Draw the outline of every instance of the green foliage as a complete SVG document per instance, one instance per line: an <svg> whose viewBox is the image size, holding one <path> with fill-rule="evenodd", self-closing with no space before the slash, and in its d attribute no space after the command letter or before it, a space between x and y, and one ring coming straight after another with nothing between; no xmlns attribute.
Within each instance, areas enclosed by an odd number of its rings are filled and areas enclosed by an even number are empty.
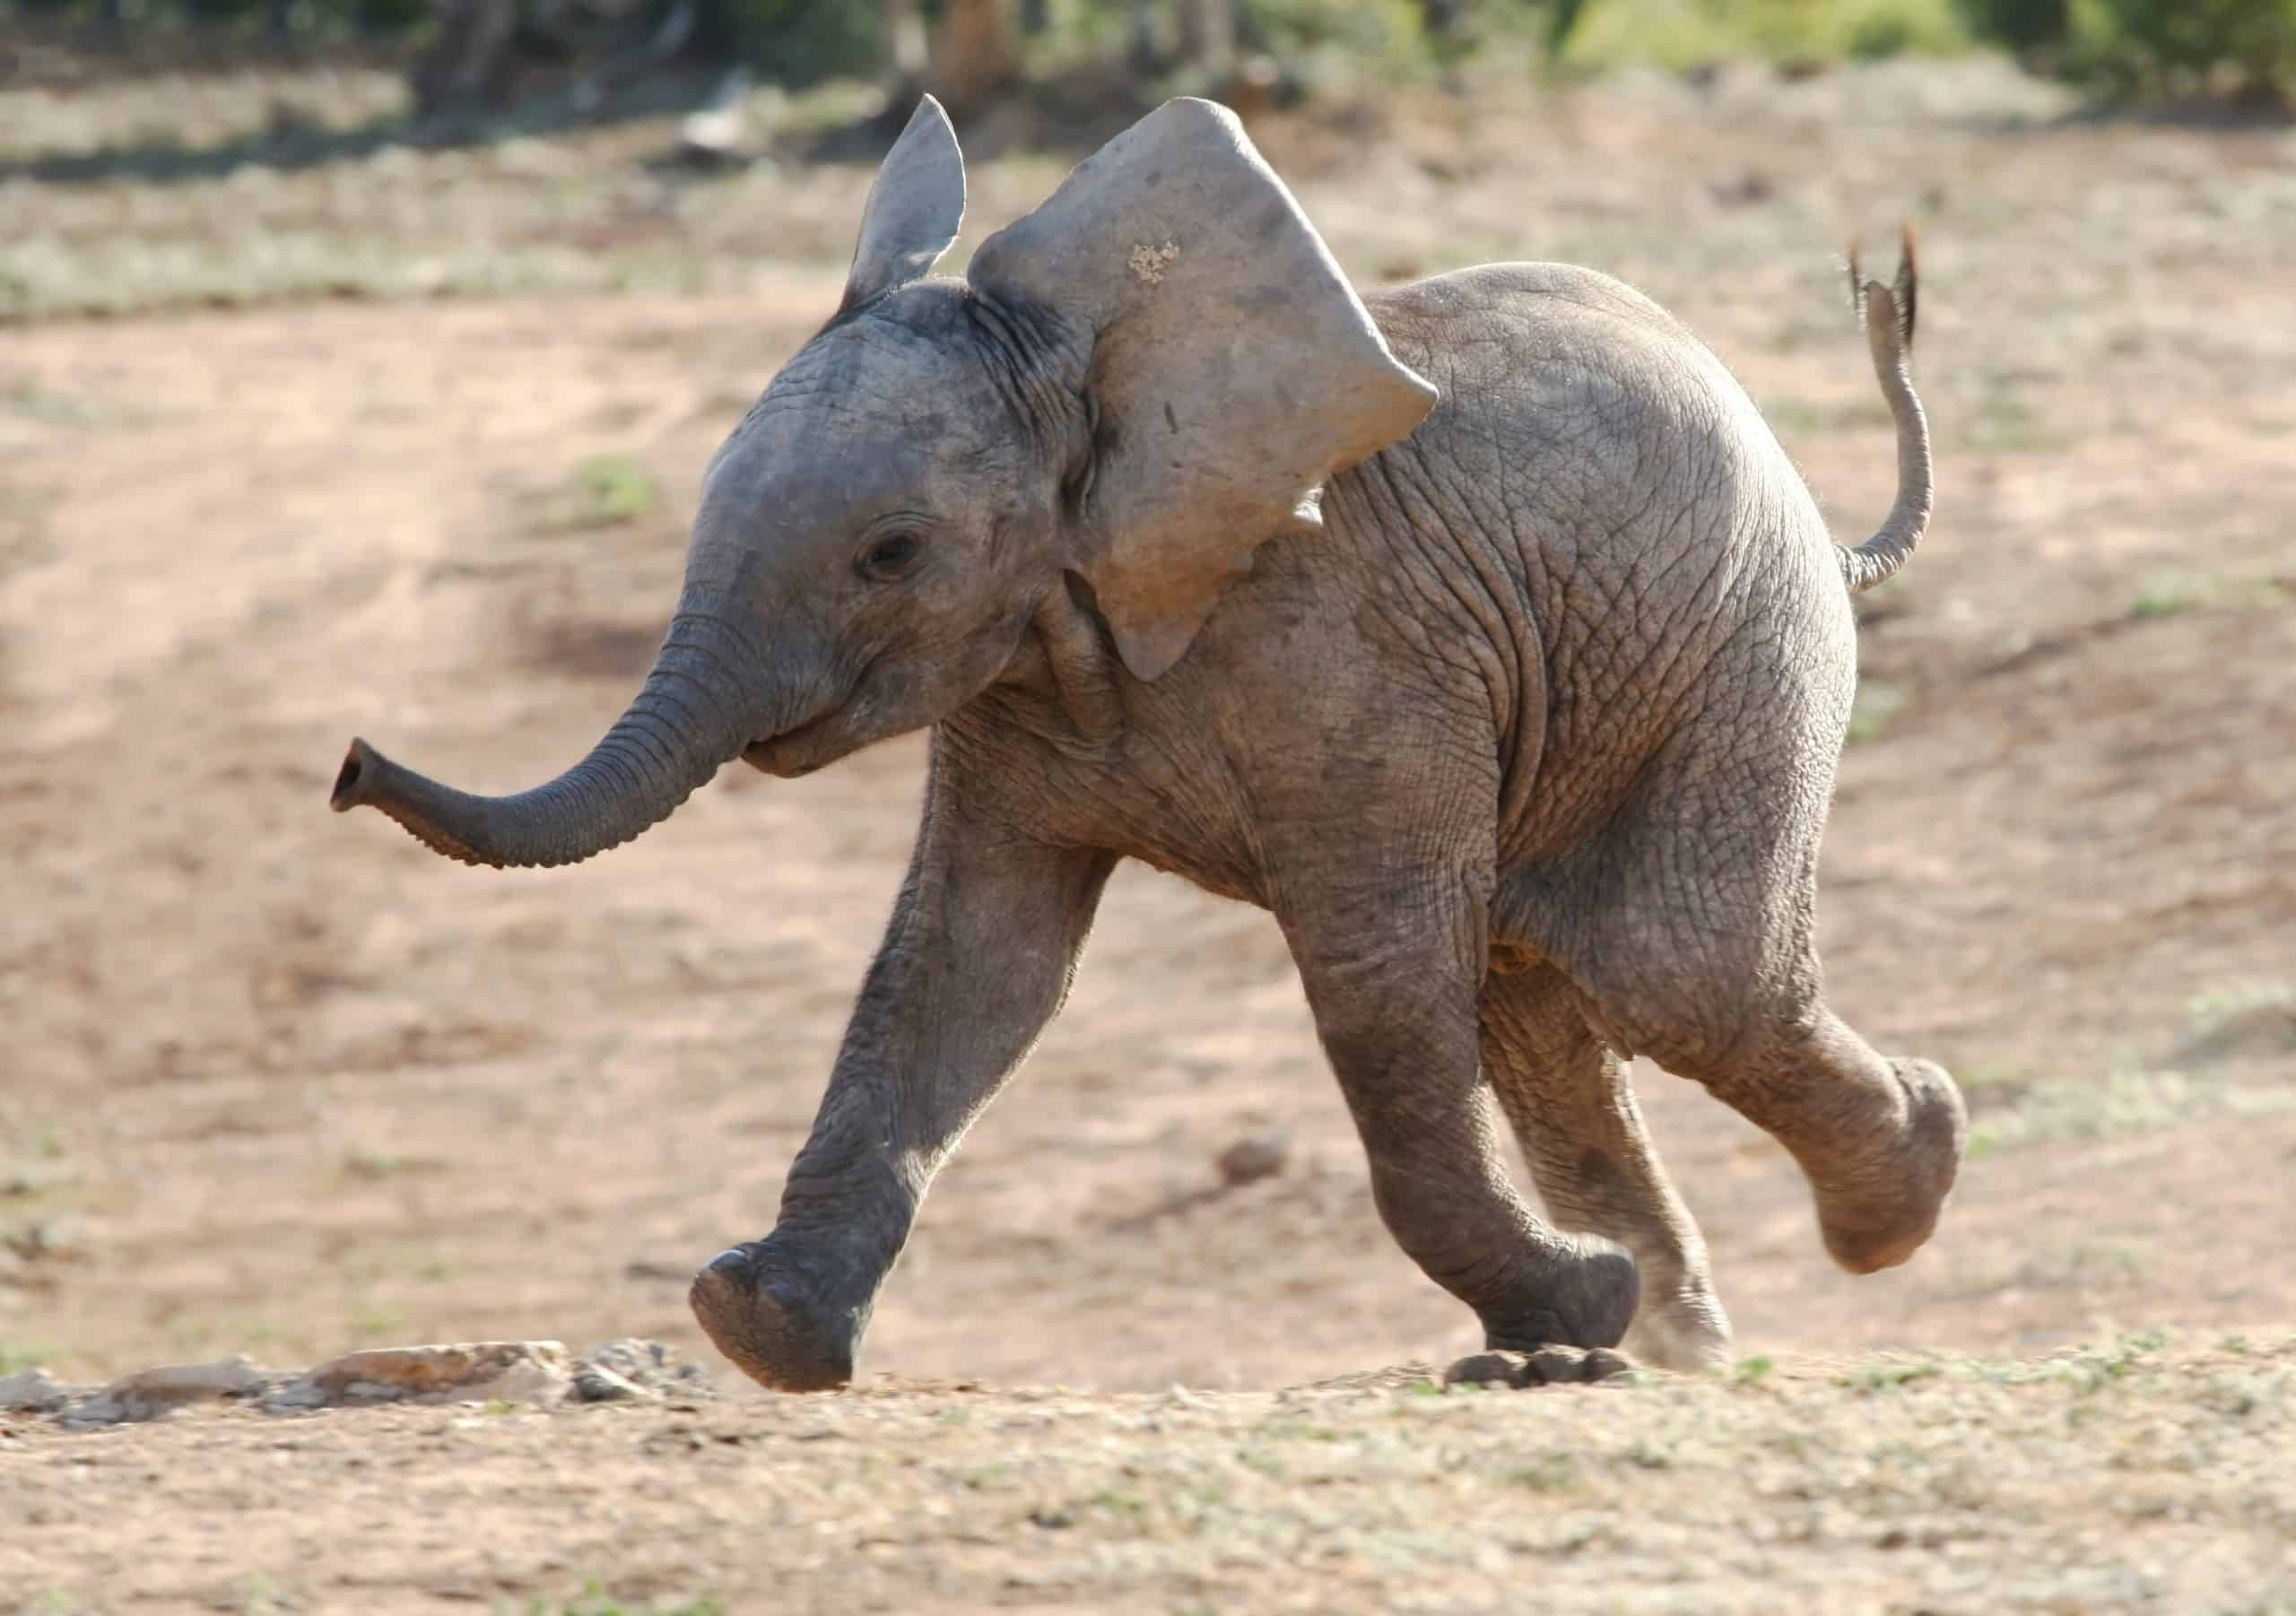
<svg viewBox="0 0 2296 1616"><path fill-rule="evenodd" d="M1582 66L1600 67L1638 63L1679 70L1721 59L1750 56L1774 61L1826 62L1848 57L1870 59L1908 53L1948 54L1966 48L1970 39L1952 0L1589 0L1569 43L1564 60Z"/></svg>
<svg viewBox="0 0 2296 1616"><path fill-rule="evenodd" d="M1998 43L2021 53L2061 47L2070 36L2071 9L2067 0L1955 0L1954 10L1974 37Z"/></svg>
<svg viewBox="0 0 2296 1616"><path fill-rule="evenodd" d="M2296 93L2296 0L1955 0L1956 8L1972 35L2052 62L2067 74L2123 99L2215 91L2237 99L2288 102Z"/></svg>
<svg viewBox="0 0 2296 1616"><path fill-rule="evenodd" d="M725 1616L725 1608L719 1601L708 1595L674 1603L657 1601L627 1603L612 1594L603 1581L593 1579L587 1582L580 1597L557 1603L538 1599L530 1602L527 1607L529 1616Z"/></svg>
<svg viewBox="0 0 2296 1616"><path fill-rule="evenodd" d="M1292 64L1322 57L1386 69L1427 63L1454 65L1509 35L1552 58L1590 69L1637 62L1677 70L1733 56L1807 63L1955 52L1975 39L1998 44L2121 98L2205 92L2284 103L2296 99L2296 0L1234 0L1239 42ZM834 78L880 79L886 65L885 8L873 0L700 0L691 49L704 57L747 59L765 78L796 86ZM428 25L430 0L127 0L131 25L175 20L249 31L277 23L319 34L403 35ZM1029 46L1032 62L1118 56L1131 34L1134 0L1054 0ZM95 15L103 0L0 0L0 14ZM1160 33L1170 36L1171 4L1151 6ZM673 0L647 0L649 15L665 14ZM929 24L946 6L921 0Z"/></svg>
<svg viewBox="0 0 2296 1616"><path fill-rule="evenodd" d="M766 78L796 87L838 76L873 76L881 69L888 48L882 36L883 5L864 0L848 0L840 4L820 4L815 0L700 0L694 44L701 49L749 61Z"/></svg>
<svg viewBox="0 0 2296 1616"><path fill-rule="evenodd" d="M1278 55L1336 48L1355 54L1377 56L1419 46L1422 25L1422 9L1412 0L1367 0L1361 4L1339 4L1328 0L1243 0L1238 10L1243 33Z"/></svg>
<svg viewBox="0 0 2296 1616"><path fill-rule="evenodd" d="M2237 98L2287 100L2296 90L2296 0L2075 0L2076 39L2091 73L2109 88L2140 95L2225 87Z"/></svg>
<svg viewBox="0 0 2296 1616"><path fill-rule="evenodd" d="M545 526L562 533L621 526L653 512L661 500L659 483L645 467L624 455L595 455L581 460L566 489L558 496L546 514Z"/></svg>
<svg viewBox="0 0 2296 1616"><path fill-rule="evenodd" d="M360 31L375 35L390 35L409 31L428 22L432 13L431 0L352 0L350 8L352 20Z"/></svg>

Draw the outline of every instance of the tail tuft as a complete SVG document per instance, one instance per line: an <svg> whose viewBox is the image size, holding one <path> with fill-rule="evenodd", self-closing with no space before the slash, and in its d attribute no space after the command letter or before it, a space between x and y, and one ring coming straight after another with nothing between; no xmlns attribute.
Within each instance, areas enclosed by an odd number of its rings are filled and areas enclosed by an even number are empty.
<svg viewBox="0 0 2296 1616"><path fill-rule="evenodd" d="M1845 581L1853 595L1887 579L1900 569L1925 532L1932 504L1932 472L1926 421L1911 385L1909 365L1918 294L1918 249L1914 230L1909 222L1901 228L1900 259L1891 286L1865 279L1856 242L1847 252L1852 305L1867 334L1875 375L1891 410L1898 439L1899 489L1897 500L1882 528L1862 545L1839 551Z"/></svg>

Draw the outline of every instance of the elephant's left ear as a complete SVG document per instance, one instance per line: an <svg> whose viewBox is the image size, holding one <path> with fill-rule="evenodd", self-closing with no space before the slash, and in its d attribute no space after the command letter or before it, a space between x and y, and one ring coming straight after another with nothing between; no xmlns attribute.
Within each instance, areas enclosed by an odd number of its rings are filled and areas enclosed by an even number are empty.
<svg viewBox="0 0 2296 1616"><path fill-rule="evenodd" d="M1098 418L1080 560L1132 673L1152 680L1181 656L1227 584L1248 569L1254 547L1291 523L1302 500L1329 476L1408 435L1435 404L1436 389L1397 360L1312 226L1230 111L1205 100L1168 101L1075 169L1048 201L979 247L968 274L982 293L1034 306L1090 348L1083 380Z"/></svg>
<svg viewBox="0 0 2296 1616"><path fill-rule="evenodd" d="M843 301L848 308L928 274L960 231L967 196L962 155L944 110L935 98L926 94L883 161L868 195Z"/></svg>

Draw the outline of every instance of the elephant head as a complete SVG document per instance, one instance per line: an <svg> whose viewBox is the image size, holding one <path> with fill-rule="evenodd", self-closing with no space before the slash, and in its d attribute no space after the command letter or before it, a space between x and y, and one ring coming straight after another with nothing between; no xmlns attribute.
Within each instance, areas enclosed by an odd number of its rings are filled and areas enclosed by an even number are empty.
<svg viewBox="0 0 2296 1616"><path fill-rule="evenodd" d="M1435 389L1396 361L1310 224L1226 109L1193 99L1167 102L1079 166L1040 207L981 244L963 280L930 274L958 233L965 201L962 161L944 113L926 97L875 177L840 308L778 374L705 472L681 600L653 670L628 709L585 759L554 780L517 795L481 798L435 783L353 741L333 791L333 807L376 806L439 852L477 864L553 865L581 860L642 833L736 755L774 775L804 774L876 740L936 723L980 693L1013 662L1046 591L1080 577L1130 675L1152 681L1178 659L1255 547L1278 530L1315 522L1309 494L1332 474L1406 436L1433 405Z"/></svg>

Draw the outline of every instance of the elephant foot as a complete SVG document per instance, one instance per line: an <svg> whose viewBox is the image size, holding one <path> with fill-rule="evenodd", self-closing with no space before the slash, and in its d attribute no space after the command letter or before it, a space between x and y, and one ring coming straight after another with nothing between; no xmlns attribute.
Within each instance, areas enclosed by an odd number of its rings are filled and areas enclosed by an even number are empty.
<svg viewBox="0 0 2296 1616"><path fill-rule="evenodd" d="M1731 1328L1719 1302L1705 1286L1687 1284L1670 1293L1645 1297L1622 1345L1638 1360L1671 1371L1694 1374L1731 1365Z"/></svg>
<svg viewBox="0 0 2296 1616"><path fill-rule="evenodd" d="M1902 1264L1932 1234L1963 1156L1968 1131L1966 1106L1952 1079L1942 1067L1923 1059L1892 1060L1889 1064L1908 1100L1908 1116L1892 1160L1864 1176L1855 1186L1820 1191L1818 1209L1824 1246L1838 1264L1851 1273L1864 1274Z"/></svg>
<svg viewBox="0 0 2296 1616"><path fill-rule="evenodd" d="M1634 1367L1626 1358L1607 1349L1548 1345L1531 1350L1491 1349L1457 1360L1444 1374L1445 1386L1474 1386L1523 1388L1543 1386L1590 1383L1628 1372Z"/></svg>
<svg viewBox="0 0 2296 1616"><path fill-rule="evenodd" d="M850 1384L860 1319L849 1313L841 1320L824 1315L785 1276L763 1273L762 1247L752 1244L723 1252L698 1273L690 1288L689 1304L699 1324L720 1352L744 1373L769 1389L798 1393L832 1391Z"/></svg>

